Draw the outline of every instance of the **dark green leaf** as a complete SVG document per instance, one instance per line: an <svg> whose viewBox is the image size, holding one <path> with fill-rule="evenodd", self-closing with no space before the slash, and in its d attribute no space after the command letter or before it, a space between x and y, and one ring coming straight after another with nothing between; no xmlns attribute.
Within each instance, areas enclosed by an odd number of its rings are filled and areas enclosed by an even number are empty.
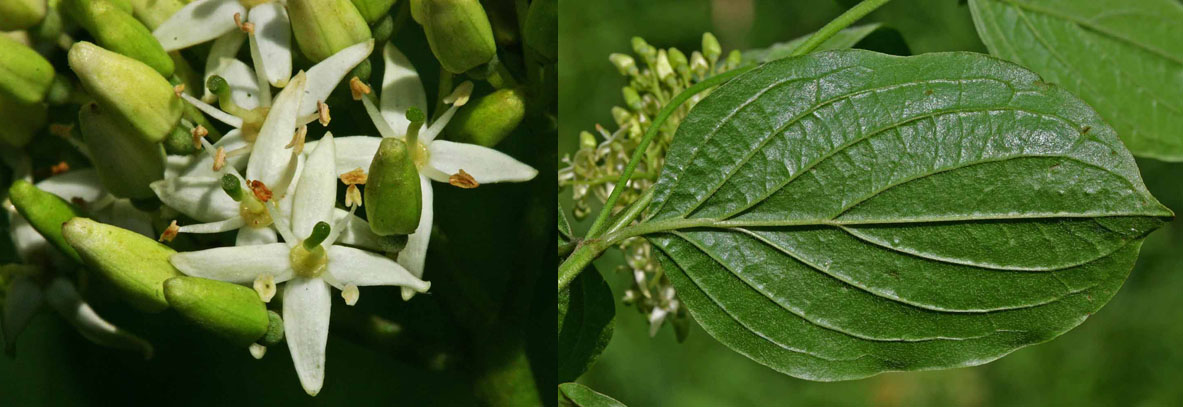
<svg viewBox="0 0 1183 407"><path fill-rule="evenodd" d="M1049 81L1070 90L1092 105L1105 120L1112 125L1130 150L1136 155L1171 161L1183 161L1183 8L1177 0L1108 0L1088 1L1066 0L972 0L970 4L978 31L992 54L1015 62L1034 70Z"/></svg>
<svg viewBox="0 0 1183 407"><path fill-rule="evenodd" d="M572 382L559 385L560 397L560 406L567 407L625 407L624 404L610 397L595 391L581 384Z"/></svg>
<svg viewBox="0 0 1183 407"><path fill-rule="evenodd" d="M607 345L612 335L615 312L614 298L609 287L594 266L588 266L558 297L558 381L574 380L589 368Z"/></svg>
<svg viewBox="0 0 1183 407"><path fill-rule="evenodd" d="M726 345L763 364L793 376L817 380L854 379L885 371L945 368L986 363L1026 345L1048 341L1079 324L1111 298L1133 266L1143 237L1174 215L1146 191L1133 160L1109 126L1081 100L1016 65L975 53L942 53L900 58L861 50L823 52L775 61L733 79L695 106L677 132L647 218L637 229L664 252L663 264L680 297L705 330Z"/></svg>
<svg viewBox="0 0 1183 407"><path fill-rule="evenodd" d="M557 213L557 221L559 244L560 246L571 241L574 235L574 234L565 213L565 210L560 203Z"/></svg>

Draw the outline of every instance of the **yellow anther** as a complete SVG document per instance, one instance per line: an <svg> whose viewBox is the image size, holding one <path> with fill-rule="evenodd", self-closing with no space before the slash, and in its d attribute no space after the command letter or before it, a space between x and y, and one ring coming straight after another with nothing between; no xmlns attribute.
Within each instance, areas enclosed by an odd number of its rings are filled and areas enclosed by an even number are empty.
<svg viewBox="0 0 1183 407"><path fill-rule="evenodd" d="M224 147L219 146L216 151L214 158L213 166L213 170L216 172L221 170L225 166L226 160L226 153Z"/></svg>
<svg viewBox="0 0 1183 407"><path fill-rule="evenodd" d="M185 85L183 83L175 86L174 85L173 91L174 89L174 93L178 98L183 93L185 89Z"/></svg>
<svg viewBox="0 0 1183 407"><path fill-rule="evenodd" d="M239 29L245 33L253 35L254 33L254 24L249 22L244 22L242 19L241 13L235 13L233 17L236 25Z"/></svg>
<svg viewBox="0 0 1183 407"><path fill-rule="evenodd" d="M60 161L60 162L54 165L50 168L52 175L56 175L64 173L70 170L70 167L68 163L64 161Z"/></svg>
<svg viewBox="0 0 1183 407"><path fill-rule="evenodd" d="M347 207L353 207L362 205L362 196L359 189L356 184L351 184L347 187L347 191L345 197L345 203Z"/></svg>
<svg viewBox="0 0 1183 407"><path fill-rule="evenodd" d="M256 343L252 343L248 348L251 355L256 359L261 359L265 355L267 348L264 346Z"/></svg>
<svg viewBox="0 0 1183 407"><path fill-rule="evenodd" d="M306 125L301 125L295 132L291 141L284 147L289 149L293 148L295 149L294 153L298 154L302 153L305 143L306 135L308 130Z"/></svg>
<svg viewBox="0 0 1183 407"><path fill-rule="evenodd" d="M272 196L272 192L262 181L256 180L251 180L249 186L257 200L261 202L265 203L269 201Z"/></svg>
<svg viewBox="0 0 1183 407"><path fill-rule="evenodd" d="M276 286L274 278L271 274L266 274L258 276L254 281L253 286L254 290L258 293L262 301L268 302L273 298L276 293Z"/></svg>
<svg viewBox="0 0 1183 407"><path fill-rule="evenodd" d="M479 183L469 174L462 169L460 169L458 173L454 174L449 177L449 182L451 185L466 189L470 189L478 187Z"/></svg>
<svg viewBox="0 0 1183 407"><path fill-rule="evenodd" d="M322 101L317 100L317 104L318 122L323 126L327 126L331 119L329 108L327 104Z"/></svg>
<svg viewBox="0 0 1183 407"><path fill-rule="evenodd" d="M357 286L353 284L347 284L343 290L341 294L347 305L351 306L355 305L358 299L360 294Z"/></svg>
<svg viewBox="0 0 1183 407"><path fill-rule="evenodd" d="M201 125L199 125L191 130L191 134L194 146L198 150L202 149L202 145L201 141L204 137L208 135L208 130Z"/></svg>
<svg viewBox="0 0 1183 407"><path fill-rule="evenodd" d="M353 185L358 184L363 185L367 182L368 177L366 173L362 168L359 167L355 169L340 175L340 179L344 184L349 185Z"/></svg>
<svg viewBox="0 0 1183 407"><path fill-rule="evenodd" d="M349 84L352 96L354 100L361 100L364 95L369 95L372 91L371 87L362 82L358 77L354 76L350 80Z"/></svg>
<svg viewBox="0 0 1183 407"><path fill-rule="evenodd" d="M470 98L474 84L470 81L465 81L454 89L450 95L444 98L444 103L451 104L457 107L465 105Z"/></svg>
<svg viewBox="0 0 1183 407"><path fill-rule="evenodd" d="M166 241L171 242L178 235L179 231L179 227L176 220L172 220L168 227L164 230L158 241L162 242Z"/></svg>

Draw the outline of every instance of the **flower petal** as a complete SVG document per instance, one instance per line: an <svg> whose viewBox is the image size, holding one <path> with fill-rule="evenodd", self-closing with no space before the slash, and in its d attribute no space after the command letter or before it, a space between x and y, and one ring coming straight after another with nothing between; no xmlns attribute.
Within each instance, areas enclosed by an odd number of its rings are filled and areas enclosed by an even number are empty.
<svg viewBox="0 0 1183 407"><path fill-rule="evenodd" d="M382 243L382 238L374 233L365 220L344 210L338 209L334 209L334 225L341 225L341 230L334 230L335 233L339 233L335 241L336 244L340 244L362 248L375 251L384 251L384 246ZM346 221L341 220L346 217L350 218Z"/></svg>
<svg viewBox="0 0 1183 407"><path fill-rule="evenodd" d="M470 174L478 183L515 182L522 182L532 180L537 174L537 170L497 150L473 144L459 143L443 140L432 141L428 148L430 153L429 166L443 174L450 175L458 173L461 169ZM438 175L434 175L433 180L448 183L448 179L437 179Z"/></svg>
<svg viewBox="0 0 1183 407"><path fill-rule="evenodd" d="M411 107L416 107L427 113L426 93L416 69L405 55L389 41L384 48L385 71L380 96L380 110L383 117L395 132L404 135L410 122L406 119L406 111Z"/></svg>
<svg viewBox="0 0 1183 407"><path fill-rule="evenodd" d="M189 252L182 252L171 255L170 261L176 268L187 275L241 284L252 283L258 276L271 274L277 283L289 280L293 277L289 259L290 249L286 244L280 243L271 244L250 246L225 247Z"/></svg>
<svg viewBox="0 0 1183 407"><path fill-rule="evenodd" d="M99 221L120 227L140 234L149 237L156 238L149 214L134 207L130 201L126 199L118 199L94 216Z"/></svg>
<svg viewBox="0 0 1183 407"><path fill-rule="evenodd" d="M226 161L227 167L218 172L213 170L213 158L210 154L204 153L185 156L168 155L165 171L165 178L182 177L190 177L219 179L228 172L239 176L237 170L245 167L249 156L242 148L247 147L248 143L242 138L240 129L233 129L225 134L219 141L213 144L214 147L222 147L227 154Z"/></svg>
<svg viewBox="0 0 1183 407"><path fill-rule="evenodd" d="M277 2L268 2L256 6L250 9L249 20L256 25L254 34L262 60L262 68L268 81L272 85L276 87L285 87L290 78L292 69L291 40L291 28L288 15L282 3Z"/></svg>
<svg viewBox="0 0 1183 407"><path fill-rule="evenodd" d="M236 246L245 246L271 244L279 241L275 230L270 227L259 228L247 227L239 228L236 238Z"/></svg>
<svg viewBox="0 0 1183 407"><path fill-rule="evenodd" d="M420 221L415 232L409 235L406 247L399 253L398 262L414 275L420 278L423 274L426 254L433 224L433 189L429 178L420 174L420 180L422 195L422 208Z"/></svg>
<svg viewBox="0 0 1183 407"><path fill-rule="evenodd" d="M318 278L307 279L297 278L286 283L283 300L283 316L286 339L297 374L304 389L309 395L316 395L323 385L325 362L325 356L331 309L331 295L329 285Z"/></svg>
<svg viewBox="0 0 1183 407"><path fill-rule="evenodd" d="M234 60L243 42L246 38L245 34L240 30L231 30L217 38L212 44L206 61L205 72L202 82L202 100L208 103L215 100L214 96L205 85L210 77L218 72L217 69L222 62L222 58Z"/></svg>
<svg viewBox="0 0 1183 407"><path fill-rule="evenodd" d="M80 334L95 343L108 347L138 351L148 360L153 356L153 348L151 344L143 339L119 328L99 316L80 296L72 283L60 277L55 279L47 288L46 295L49 304L65 319L77 328Z"/></svg>
<svg viewBox="0 0 1183 407"><path fill-rule="evenodd" d="M350 284L357 286L371 286L378 285L407 287L419 292L426 292L432 284L418 279L396 262L382 255L358 249L335 245L329 247L327 271L332 278L326 280L341 290L345 285Z"/></svg>
<svg viewBox="0 0 1183 407"><path fill-rule="evenodd" d="M18 213L12 212L9 218L9 233L14 247L20 259L27 263L31 263L36 253L46 250L48 247L48 242L40 233L36 231L26 219Z"/></svg>
<svg viewBox="0 0 1183 407"><path fill-rule="evenodd" d="M306 81L304 73L298 73L277 97L270 109L257 137L247 166L246 177L251 180L259 180L272 189L276 188L292 158L291 149L285 148L290 142L295 132L300 104Z"/></svg>
<svg viewBox="0 0 1183 407"><path fill-rule="evenodd" d="M293 196L291 215L291 223L292 231L296 237L302 239L310 235L314 226L319 222L331 223L334 219L333 213L336 196L337 181L334 162L335 146L331 133L326 133L305 163L298 183Z"/></svg>
<svg viewBox="0 0 1183 407"><path fill-rule="evenodd" d="M108 194L101 188L97 173L94 169L86 169L74 170L50 177L37 183L37 188L53 194L65 200L72 202L79 199L88 203L93 203Z"/></svg>
<svg viewBox="0 0 1183 407"><path fill-rule="evenodd" d="M308 72L308 85L304 93L304 98L300 111L300 115L308 115L317 111L317 101L325 101L331 93L348 73L371 54L374 43L372 39L352 45L341 50L310 68Z"/></svg>
<svg viewBox="0 0 1183 407"><path fill-rule="evenodd" d="M16 337L20 334L44 302L44 295L40 287L30 278L21 276L14 279L10 284L4 302L3 317L3 332L6 346L10 353L15 345Z"/></svg>
<svg viewBox="0 0 1183 407"><path fill-rule="evenodd" d="M238 230L244 226L245 221L240 217L232 217L225 220L205 223L183 225L179 227L179 233L220 233L234 230Z"/></svg>
<svg viewBox="0 0 1183 407"><path fill-rule="evenodd" d="M179 10L156 28L153 34L167 52L184 48L211 40L237 28L233 16L237 13L246 16L246 9L236 0L205 0L191 2Z"/></svg>
<svg viewBox="0 0 1183 407"><path fill-rule="evenodd" d="M215 178L197 177L175 177L153 182L150 186L162 203L201 222L211 222L224 220L239 215L239 204L227 195L221 188L220 180Z"/></svg>
<svg viewBox="0 0 1183 407"><path fill-rule="evenodd" d="M239 60L230 58L222 58L209 75L216 74L222 76L230 87L232 100L235 104L244 109L255 109L260 105L259 88L257 77L253 70L245 63Z"/></svg>
<svg viewBox="0 0 1183 407"><path fill-rule="evenodd" d="M337 176L361 167L363 171L368 171L374 155L381 141L380 137L360 136L347 136L345 137L337 137L334 139L336 154L335 160ZM305 151L312 151L318 145L319 141L306 143Z"/></svg>

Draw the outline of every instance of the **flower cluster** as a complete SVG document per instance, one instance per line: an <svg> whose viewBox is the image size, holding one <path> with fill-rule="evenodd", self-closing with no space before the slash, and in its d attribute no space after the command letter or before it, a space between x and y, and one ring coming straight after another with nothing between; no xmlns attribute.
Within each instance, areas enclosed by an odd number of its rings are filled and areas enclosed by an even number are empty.
<svg viewBox="0 0 1183 407"><path fill-rule="evenodd" d="M392 2L360 8L348 0L133 2L63 0L45 12L74 21L85 31L68 32L44 15L21 27L23 38L0 35L0 76L0 101L0 116L22 114L13 129L0 131L0 156L16 179L3 202L21 263L0 266L0 284L4 289L3 333L9 350L34 311L46 301L95 343L152 353L151 344L99 318L79 293L81 275L95 274L105 278L126 302L147 313L169 308L262 358L267 348L286 340L300 383L308 394L317 395L323 384L333 287L349 306L357 303L363 286L399 286L404 300L432 289L423 272L434 220L433 181L461 188L534 179L538 171L492 148L523 120L521 97L508 73L494 69L496 45L483 7L476 1L421 0L391 10ZM416 67L389 39L395 13L413 16L426 32L433 53L447 72L438 107L431 112ZM67 162L54 166L52 176L38 176L24 147L45 128L50 105L77 112L69 120L48 125L49 131L65 141L56 148L73 151L95 168L69 170ZM333 109L363 109L374 122L372 135L333 136L331 102ZM451 76L471 71L501 87L470 106L475 87L471 81L451 87ZM57 73L44 55L58 51L45 40L67 51L70 71ZM370 58L377 47L383 64L380 89L369 87ZM186 56L205 62L204 74L189 67ZM200 57L187 47L213 41ZM249 43L248 63L238 58L242 43ZM470 118L492 116L498 127ZM504 90L517 97L506 107Z"/></svg>
<svg viewBox="0 0 1183 407"><path fill-rule="evenodd" d="M742 62L739 50L733 51L723 60L721 46L712 34L706 33L703 38L701 51L694 51L688 56L677 48L657 49L639 37L634 37L631 43L636 56L614 53L608 59L629 82L622 88L623 106L614 106L611 111L617 129L610 131L602 126L597 126L595 133L584 131L579 134L579 149L573 154L563 157L564 166L558 173L560 187L571 187L574 203L573 214L578 219L586 218L591 213L593 196L599 205L606 201L658 112L678 94L696 83L739 66ZM679 340L684 339L687 331L687 313L679 304L672 286L664 275L657 259L650 255L652 247L642 239L630 239L619 246L626 254L626 264L617 269L632 276L633 285L624 295L624 302L635 305L650 323L653 336L666 320L672 321ZM704 92L694 96L671 114L648 147L612 209L614 213L629 207L654 185L664 163L666 154L681 121L693 106L708 94Z"/></svg>

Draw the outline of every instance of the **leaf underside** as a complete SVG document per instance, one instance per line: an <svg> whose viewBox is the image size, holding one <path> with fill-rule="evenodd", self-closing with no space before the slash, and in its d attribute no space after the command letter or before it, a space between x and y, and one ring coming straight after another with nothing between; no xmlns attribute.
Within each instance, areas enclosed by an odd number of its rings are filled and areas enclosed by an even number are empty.
<svg viewBox="0 0 1183 407"><path fill-rule="evenodd" d="M1068 0L971 0L970 5L978 32L992 54L1030 68L1048 80L1071 91L1089 103L1115 128L1127 147L1136 155L1172 161L1183 161L1183 5L1176 0L1108 0L1090 1Z"/></svg>
<svg viewBox="0 0 1183 407"><path fill-rule="evenodd" d="M560 353L558 360L558 381L574 381L592 365L607 345L612 336L615 313L615 303L610 288L593 266L589 266L573 280L566 290L559 293L558 300L558 348Z"/></svg>
<svg viewBox="0 0 1183 407"><path fill-rule="evenodd" d="M697 105L679 128L644 224L681 299L705 330L732 349L788 375L815 380L857 379L886 371L946 368L986 363L1026 345L1047 341L1079 324L1111 298L1133 267L1143 237L1173 215L1144 188L1132 157L1102 119L1083 102L1019 66L976 53L942 53L900 58L858 49L817 53L771 62L724 84Z"/></svg>
<svg viewBox="0 0 1183 407"><path fill-rule="evenodd" d="M570 382L559 385L560 399L560 406L565 407L569 406L578 407L625 407L624 404L610 397L595 391L579 383Z"/></svg>

